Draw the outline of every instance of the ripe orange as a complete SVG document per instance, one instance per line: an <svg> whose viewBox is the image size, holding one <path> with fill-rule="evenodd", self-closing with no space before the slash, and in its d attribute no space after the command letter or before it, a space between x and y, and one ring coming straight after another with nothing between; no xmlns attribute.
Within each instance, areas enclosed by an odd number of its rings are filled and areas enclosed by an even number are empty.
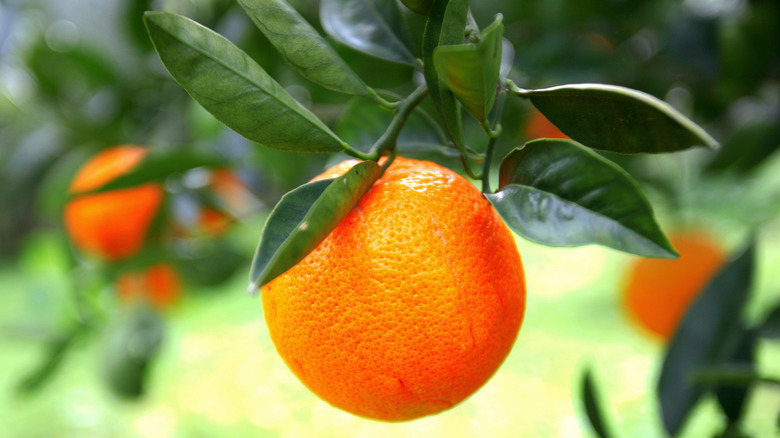
<svg viewBox="0 0 780 438"><path fill-rule="evenodd" d="M261 289L265 318L276 349L294 374L312 391L330 404L360 416L387 421L403 421L437 413L456 405L481 387L494 373L511 350L522 322L525 305L525 289L522 265L513 236L485 198L469 181L436 163L398 158L330 235L302 261ZM340 175L357 162L351 161L338 165L315 179Z"/></svg>
<svg viewBox="0 0 780 438"><path fill-rule="evenodd" d="M179 276L173 267L164 263L158 263L138 272L128 272L123 274L117 279L116 286L120 299L124 302L139 300L144 300L158 308L167 308L179 298L181 291L181 284Z"/></svg>
<svg viewBox="0 0 780 438"><path fill-rule="evenodd" d="M163 188L157 183L149 183L136 187L85 195L77 196L66 205L64 213L65 227L76 247L83 251L110 261L115 261L132 256L141 249L150 224L160 206L163 196ZM147 148L133 145L121 145L100 152L81 167L70 186L70 193L77 194L96 189L119 176L128 173L143 159L147 152Z"/></svg>
<svg viewBox="0 0 780 438"><path fill-rule="evenodd" d="M523 130L524 136L528 139L546 138L561 139L566 139L570 138L562 132L543 115L542 113L535 109L533 111L530 115Z"/></svg>
<svg viewBox="0 0 780 438"><path fill-rule="evenodd" d="M681 256L675 260L648 258L638 259L629 269L624 290L624 305L631 318L650 333L667 340L671 338L688 307L706 284L725 261L725 256L719 247L707 236L699 233L687 232L671 235L670 240Z"/></svg>

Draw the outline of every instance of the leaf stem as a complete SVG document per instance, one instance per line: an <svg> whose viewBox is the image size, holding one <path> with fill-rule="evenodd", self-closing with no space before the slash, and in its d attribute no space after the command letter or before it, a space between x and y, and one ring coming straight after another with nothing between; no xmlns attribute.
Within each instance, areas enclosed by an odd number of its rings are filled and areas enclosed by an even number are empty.
<svg viewBox="0 0 780 438"><path fill-rule="evenodd" d="M368 97L384 109L392 111L396 109L399 105L401 101L391 102L381 97L375 89L368 87Z"/></svg>
<svg viewBox="0 0 780 438"><path fill-rule="evenodd" d="M497 139L502 132L502 127L500 123L504 110L506 98L506 94L502 91L498 95L496 105L492 115L493 117L492 123L484 122L481 124L489 139L486 149L481 178L482 180L482 193L491 193L490 180L490 169L492 162L493 150Z"/></svg>
<svg viewBox="0 0 780 438"><path fill-rule="evenodd" d="M386 151L395 147L399 134L408 117L414 109L428 94L427 86L423 84L405 98L397 103L396 114L381 137L371 146L368 153L369 159L376 160Z"/></svg>
<svg viewBox="0 0 780 438"><path fill-rule="evenodd" d="M509 91L513 94L519 97L524 98L529 98L529 90L524 89L517 86L514 82L507 78L505 78L502 85Z"/></svg>

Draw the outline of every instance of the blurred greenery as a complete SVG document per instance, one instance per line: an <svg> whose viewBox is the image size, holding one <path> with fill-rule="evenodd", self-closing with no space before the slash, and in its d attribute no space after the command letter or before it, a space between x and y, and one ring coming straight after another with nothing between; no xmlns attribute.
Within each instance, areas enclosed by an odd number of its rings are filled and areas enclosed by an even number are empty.
<svg viewBox="0 0 780 438"><path fill-rule="evenodd" d="M462 405L439 415L403 424L385 424L353 417L320 401L296 380L275 352L264 324L260 302L245 295L251 258L268 211L284 193L312 177L336 156L284 152L259 147L221 125L170 78L153 49L141 18L145 10L169 10L194 19L238 44L292 95L354 145L369 145L387 121L373 106L304 81L288 67L233 0L71 0L0 0L0 291L0 354L5 361L0 376L0 421L4 436L177 437L204 436L588 436L581 427L583 411L577 400L582 366L596 368L602 403L609 403L617 436L663 436L653 392L665 347L639 331L621 310L622 273L633 258L603 248L551 249L517 239L525 266L529 292L526 319L512 354L490 382ZM623 156L604 152L641 182L665 230L700 227L734 252L754 233L758 243L756 288L747 309L748 323L760 322L780 301L780 37L780 6L773 0L551 0L543 2L501 0L472 3L474 18L484 28L503 12L506 38L515 48L510 78L520 87L540 87L572 82L600 82L631 87L661 98L700 124L723 145L719 152L700 150L657 156ZM162 310L127 307L119 302L113 282L120 269L84 257L72 248L62 228L62 208L69 198L66 188L79 166L98 150L124 143L148 145L161 157L182 157L159 175L169 195L155 231L163 237L130 264L162 259L173 262L184 279L184 297L175 307ZM252 195L227 233L219 236L166 236L167 219L190 225L201 209L220 204L208 190L197 157L206 157L234 171ZM389 95L406 95L412 68L366 56L329 38L328 42L369 85ZM780 394L775 386L758 385L747 402L744 430L754 437L776 436ZM441 139L416 136L413 130L429 126L433 108L427 103L401 135L401 150L461 169L458 160L433 146ZM494 155L499 158L528 139L523 129L532 109L527 102L512 98L506 104L504 130ZM682 436L709 436L727 424L712 396L696 409ZM758 340L756 369L766 376L780 379L780 348L775 340ZM145 337L121 341L137 367L116 377L117 339L127 335L127 327L141 327ZM297 0L288 2L322 33L317 0ZM464 121L468 145L480 144L481 129L475 121ZM423 20L409 11L405 17L415 42L420 41ZM146 379L132 382L126 377L144 367ZM130 399L118 396L116 381Z"/></svg>

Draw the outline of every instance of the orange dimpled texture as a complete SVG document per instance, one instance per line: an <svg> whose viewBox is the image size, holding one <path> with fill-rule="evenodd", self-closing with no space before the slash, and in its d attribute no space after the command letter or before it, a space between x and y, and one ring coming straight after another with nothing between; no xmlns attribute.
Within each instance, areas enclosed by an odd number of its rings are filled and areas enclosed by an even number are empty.
<svg viewBox="0 0 780 438"><path fill-rule="evenodd" d="M667 340L672 337L679 323L690 305L725 261L725 257L720 248L704 235L695 233L681 233L670 236L670 241L681 256L675 260L647 258L640 259L629 269L623 298L627 312L639 325L654 335Z"/></svg>
<svg viewBox="0 0 780 438"><path fill-rule="evenodd" d="M525 306L525 286L521 260L511 233L484 197L470 182L453 172L434 163L398 158L330 235L301 262L262 288L264 314L273 342L288 366L307 387L330 404L360 416L387 421L403 421L437 413L456 405L481 387L496 371L511 350L521 325ZM357 162L339 164L316 179L339 176Z"/></svg>
<svg viewBox="0 0 780 438"><path fill-rule="evenodd" d="M163 189L158 183L148 183L141 186L86 195L76 197L66 205L64 213L65 227L75 246L85 252L110 261L116 261L132 256L141 249L149 227L162 201ZM75 194L96 189L119 176L129 172L143 159L148 149L140 146L124 145L111 148L98 153L79 170L70 187L70 192Z"/></svg>
<svg viewBox="0 0 780 438"><path fill-rule="evenodd" d="M173 304L179 297L181 290L181 284L179 276L175 269L168 264L158 263L140 272L131 272L125 273L119 277L116 283L117 291L121 300L127 302L141 300L146 301L158 308L166 308Z"/></svg>

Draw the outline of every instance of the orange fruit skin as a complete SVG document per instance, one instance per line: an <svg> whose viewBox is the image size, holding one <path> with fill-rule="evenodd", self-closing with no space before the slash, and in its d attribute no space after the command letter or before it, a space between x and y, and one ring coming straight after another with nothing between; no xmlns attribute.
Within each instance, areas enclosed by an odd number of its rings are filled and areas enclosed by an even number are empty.
<svg viewBox="0 0 780 438"><path fill-rule="evenodd" d="M65 227L75 246L81 250L109 261L115 261L127 258L135 254L141 249L148 229L163 199L163 189L158 183L148 183L141 186L86 195L76 197L65 206L64 221ZM132 170L143 158L147 152L147 148L141 146L123 145L107 149L99 153L82 166L72 182L69 191L75 194L96 189L115 178Z"/></svg>
<svg viewBox="0 0 780 438"><path fill-rule="evenodd" d="M524 134L527 139L547 138L558 139L570 139L562 132L553 124L540 112L538 110L534 109L524 129Z"/></svg>
<svg viewBox="0 0 780 438"><path fill-rule="evenodd" d="M163 263L157 263L140 272L130 272L122 274L117 280L116 287L121 301L128 302L139 300L144 300L156 307L161 309L169 307L178 300L181 293L181 282L177 271L170 265Z"/></svg>
<svg viewBox="0 0 780 438"><path fill-rule="evenodd" d="M654 336L668 341L673 335L677 326L690 305L715 273L725 263L725 256L721 249L708 237L699 233L686 232L670 235L670 241L681 256L675 260L648 258L638 259L629 269L625 285L623 298L627 312L638 325Z"/></svg>
<svg viewBox="0 0 780 438"><path fill-rule="evenodd" d="M265 318L276 349L294 374L312 391L330 404L360 416L385 421L403 421L437 413L456 405L481 387L496 371L511 350L521 325L525 306L524 272L513 236L482 194L463 177L434 163L398 158L327 238L302 261L261 289ZM344 162L314 179L339 176L357 162Z"/></svg>

